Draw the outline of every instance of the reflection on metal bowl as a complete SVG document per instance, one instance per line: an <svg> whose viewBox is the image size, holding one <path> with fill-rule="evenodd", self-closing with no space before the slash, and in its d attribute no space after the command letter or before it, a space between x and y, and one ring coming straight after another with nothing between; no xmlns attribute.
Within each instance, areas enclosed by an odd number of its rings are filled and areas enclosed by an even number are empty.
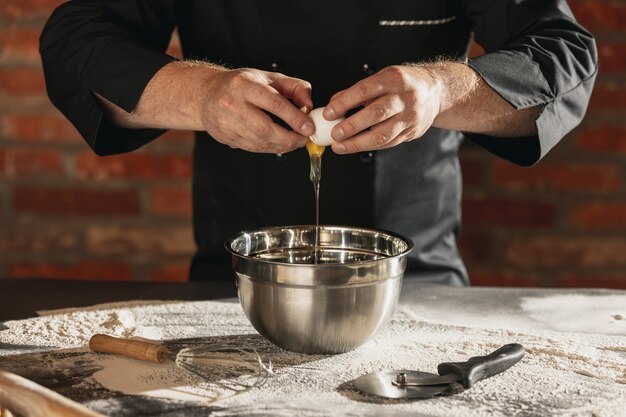
<svg viewBox="0 0 626 417"><path fill-rule="evenodd" d="M287 350L311 354L326 354L346 352L360 346L376 334L389 320L398 302L407 255L414 246L411 241L396 234L380 230L334 226L319 226L319 246L316 253L315 240L316 226L288 226L240 232L225 243L227 250L232 254L233 268L236 274L239 299L245 313L257 331L278 346Z"/></svg>

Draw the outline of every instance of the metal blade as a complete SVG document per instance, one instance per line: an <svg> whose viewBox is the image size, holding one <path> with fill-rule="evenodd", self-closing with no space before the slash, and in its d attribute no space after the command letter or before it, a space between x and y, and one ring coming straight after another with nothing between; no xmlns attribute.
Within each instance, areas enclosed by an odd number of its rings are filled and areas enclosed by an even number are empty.
<svg viewBox="0 0 626 417"><path fill-rule="evenodd" d="M407 377L407 381L430 380L436 380L440 381L444 378L450 378L449 374L443 377L430 373L406 370L393 370L376 372L364 375L354 380L355 387L361 391L370 394L388 398L405 398L412 399L427 398L444 393L448 390L449 385L439 382L438 385L430 385L422 386L394 384L397 380L398 374L404 373ZM451 382L457 381L454 378Z"/></svg>
<svg viewBox="0 0 626 417"><path fill-rule="evenodd" d="M410 371L408 372L398 371L394 385L403 386L428 386L445 384L449 384L453 382L457 382L460 378L457 374L452 373L441 376L417 371ZM399 378L401 374L404 378Z"/></svg>

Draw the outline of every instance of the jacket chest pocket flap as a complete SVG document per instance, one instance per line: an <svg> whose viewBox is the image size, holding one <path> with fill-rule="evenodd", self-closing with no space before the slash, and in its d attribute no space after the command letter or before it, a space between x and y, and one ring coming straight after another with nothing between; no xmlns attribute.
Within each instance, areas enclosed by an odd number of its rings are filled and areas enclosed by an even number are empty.
<svg viewBox="0 0 626 417"><path fill-rule="evenodd" d="M453 21L457 18L458 9L452 1L440 0L384 0L379 3L379 25L383 27L403 26L410 27L424 27L444 25Z"/></svg>
<svg viewBox="0 0 626 417"><path fill-rule="evenodd" d="M432 59L436 57L459 57L464 55L469 37L469 31L465 22L463 10L459 1L451 0L384 0L379 2L379 10L378 31L380 35L379 54L379 61L382 66Z"/></svg>

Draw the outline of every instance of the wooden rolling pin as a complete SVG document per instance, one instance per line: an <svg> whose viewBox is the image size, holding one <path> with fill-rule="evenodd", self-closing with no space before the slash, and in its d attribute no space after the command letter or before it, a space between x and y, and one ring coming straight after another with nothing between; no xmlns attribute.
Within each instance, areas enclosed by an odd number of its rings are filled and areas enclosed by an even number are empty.
<svg viewBox="0 0 626 417"><path fill-rule="evenodd" d="M4 408L0 408L0 417L15 417L9 410Z"/></svg>
<svg viewBox="0 0 626 417"><path fill-rule="evenodd" d="M89 348L93 351L99 353L108 353L120 355L129 358L137 359L143 361L158 363L163 363L166 359L175 360L175 355L168 351L166 347L162 345L141 340L123 339L101 334L96 334L89 340Z"/></svg>
<svg viewBox="0 0 626 417"><path fill-rule="evenodd" d="M57 393L20 376L4 371L0 371L0 412L2 416L6 416L17 415L27 417L103 417L105 416L87 408Z"/></svg>

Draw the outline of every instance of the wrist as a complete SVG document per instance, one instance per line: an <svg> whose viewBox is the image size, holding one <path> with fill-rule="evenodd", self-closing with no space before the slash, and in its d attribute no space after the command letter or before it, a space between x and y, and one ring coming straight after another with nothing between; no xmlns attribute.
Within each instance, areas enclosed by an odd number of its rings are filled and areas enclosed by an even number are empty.
<svg viewBox="0 0 626 417"><path fill-rule="evenodd" d="M180 61L177 66L177 71L176 78L180 84L178 90L180 94L177 101L179 105L178 109L181 119L185 120L188 130L202 131L206 130L205 111L207 104L219 81L220 75L228 71L226 68L206 62L196 61Z"/></svg>
<svg viewBox="0 0 626 417"><path fill-rule="evenodd" d="M448 98L448 93L446 83L439 64L435 63L417 63L415 64L405 64L413 74L415 82L415 88L421 97L421 102L429 107L434 121L445 108Z"/></svg>
<svg viewBox="0 0 626 417"><path fill-rule="evenodd" d="M439 63L432 63L427 64L423 64L418 67L430 80L430 90L432 99L435 100L435 106L437 109L437 115L449 107L449 101L450 97L446 80L444 65Z"/></svg>
<svg viewBox="0 0 626 417"><path fill-rule="evenodd" d="M433 122L433 126L447 128L448 124L447 120L450 118L452 113L456 113L467 107L467 104L475 93L479 85L480 77L469 67L465 63L459 62L439 62L424 64L424 70L430 73L432 78L437 80L438 87L439 111Z"/></svg>

